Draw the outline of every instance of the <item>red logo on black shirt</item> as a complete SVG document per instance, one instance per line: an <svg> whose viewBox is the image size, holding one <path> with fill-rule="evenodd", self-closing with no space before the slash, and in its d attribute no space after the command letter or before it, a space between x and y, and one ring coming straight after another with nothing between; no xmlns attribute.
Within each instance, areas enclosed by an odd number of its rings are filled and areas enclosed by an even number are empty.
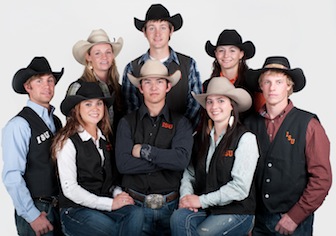
<svg viewBox="0 0 336 236"><path fill-rule="evenodd" d="M168 123L166 122L162 122L162 127L165 128L169 129L173 129L173 124Z"/></svg>

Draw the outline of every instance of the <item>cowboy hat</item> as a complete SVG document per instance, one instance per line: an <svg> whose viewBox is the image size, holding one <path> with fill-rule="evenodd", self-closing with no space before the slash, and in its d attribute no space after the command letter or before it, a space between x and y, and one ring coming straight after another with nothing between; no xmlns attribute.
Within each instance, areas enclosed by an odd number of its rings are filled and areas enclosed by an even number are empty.
<svg viewBox="0 0 336 236"><path fill-rule="evenodd" d="M147 11L145 20L140 20L136 18L134 18L134 23L136 28L141 32L143 28L147 22L147 21L154 20L164 20L170 22L174 27L174 31L175 31L179 30L182 26L183 22L182 16L180 14L176 14L172 16L171 17L169 12L163 5L159 4L152 4Z"/></svg>
<svg viewBox="0 0 336 236"><path fill-rule="evenodd" d="M120 36L117 41L116 43L115 41L111 42L108 36L104 30L103 29L99 29L97 30L93 30L89 36L87 40L79 40L73 47L72 52L74 57L80 64L85 65L86 65L86 61L85 56L89 49L95 45L98 44L102 43L106 43L111 45L113 49L114 56L117 57L121 50L123 45L123 40Z"/></svg>
<svg viewBox="0 0 336 236"><path fill-rule="evenodd" d="M64 70L64 68L62 68L60 72L52 72L51 68L46 58L44 57L34 57L30 64L26 67L28 68L23 68L17 71L14 76L12 82L12 86L15 92L19 93L20 94L27 94L27 92L25 88L24 87L24 83L30 78L35 75L46 74L52 74L55 78L55 85L59 81L63 74Z"/></svg>
<svg viewBox="0 0 336 236"><path fill-rule="evenodd" d="M261 91L259 85L259 78L261 74L268 70L275 70L280 71L286 74L291 78L294 83L293 88L293 92L297 92L301 90L305 87L306 81L305 76L303 72L300 68L291 69L290 66L289 62L287 58L282 56L274 56L266 58L263 68L254 70L253 69L249 69L246 74L247 78L246 83L247 81L247 85L250 89L250 90L259 92Z"/></svg>
<svg viewBox="0 0 336 236"><path fill-rule="evenodd" d="M107 107L109 107L113 104L114 100L114 93L113 95L105 98L102 90L98 84L99 83L93 82L84 82L84 81L80 83L81 85L78 89L74 95L67 95L61 103L60 109L61 107L61 112L66 116L68 116L73 107L74 107L79 103L85 100L94 99L100 99L104 101Z"/></svg>
<svg viewBox="0 0 336 236"><path fill-rule="evenodd" d="M239 112L243 112L247 110L251 107L252 103L252 99L249 93L244 89L240 88L236 88L227 78L223 77L213 77L210 81L208 85L207 92L205 93L199 94L195 94L193 91L192 94L193 96L202 107L205 108L206 106L206 100L207 96L212 95L222 95L227 97L234 101L237 105L237 108Z"/></svg>
<svg viewBox="0 0 336 236"><path fill-rule="evenodd" d="M141 68L140 73L140 77L136 77L129 73L127 74L130 81L134 86L138 87L140 83L141 80L147 78L154 78L152 77L158 78L162 78L166 79L170 82L172 87L176 85L179 81L181 78L181 72L180 70L176 70L173 74L169 76L167 67L164 64L157 60L154 60L148 59Z"/></svg>
<svg viewBox="0 0 336 236"><path fill-rule="evenodd" d="M255 54L255 48L254 44L250 41L242 42L242 38L238 33L236 30L226 29L222 31L218 38L216 45L212 45L210 41L209 40L206 42L205 49L208 55L212 57L215 57L215 51L218 46L225 45L233 45L239 48L244 51L245 56L246 60L252 58Z"/></svg>

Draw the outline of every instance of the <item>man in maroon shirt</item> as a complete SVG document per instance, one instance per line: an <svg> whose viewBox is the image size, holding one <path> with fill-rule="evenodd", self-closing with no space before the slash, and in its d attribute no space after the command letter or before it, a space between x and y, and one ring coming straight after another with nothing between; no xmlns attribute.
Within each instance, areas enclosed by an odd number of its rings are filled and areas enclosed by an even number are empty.
<svg viewBox="0 0 336 236"><path fill-rule="evenodd" d="M289 235L312 235L314 213L323 202L331 186L332 176L330 162L330 142L316 115L294 107L292 102L288 97L294 92L298 92L304 88L306 81L303 72L300 68L291 69L287 58L278 56L267 58L262 68L255 70L250 69L247 73L247 82L252 92L261 90L267 102L257 114L253 114L245 120L245 125L251 129L257 136L259 142L261 154L256 174L257 188L257 210L253 235L276 235L280 234Z"/></svg>

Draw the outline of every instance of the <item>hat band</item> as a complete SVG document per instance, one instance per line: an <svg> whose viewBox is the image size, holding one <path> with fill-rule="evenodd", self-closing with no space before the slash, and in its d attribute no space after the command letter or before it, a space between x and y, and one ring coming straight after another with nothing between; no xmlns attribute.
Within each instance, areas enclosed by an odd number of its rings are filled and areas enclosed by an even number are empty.
<svg viewBox="0 0 336 236"><path fill-rule="evenodd" d="M269 64L264 67L265 68L269 68L284 69L290 69L285 66L281 64L273 63L271 64Z"/></svg>

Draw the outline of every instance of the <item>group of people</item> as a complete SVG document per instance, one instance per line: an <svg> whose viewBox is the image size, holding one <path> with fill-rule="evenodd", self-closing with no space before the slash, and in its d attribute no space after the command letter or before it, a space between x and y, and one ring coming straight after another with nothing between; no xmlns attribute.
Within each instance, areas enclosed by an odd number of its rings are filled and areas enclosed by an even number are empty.
<svg viewBox="0 0 336 236"><path fill-rule="evenodd" d="M127 64L120 82L115 60L123 46L123 38L111 42L104 29L93 30L87 40L80 40L73 47L73 56L84 68L83 74L70 84L59 109L66 118L65 124L54 114L55 108L50 103L54 95L54 89L64 71L54 72L45 57L34 57L30 64L15 73L12 84L14 91L20 94L28 94L29 99L26 106L6 124L2 131L3 169L2 178L15 207L15 221L18 235L234 235L312 235L314 212L323 202L331 186L330 143L317 115L295 107L289 97L293 93L302 90L307 81L301 68L291 68L288 59L282 56L269 56L262 67L255 70L248 68L246 61L255 55L255 45L250 41L244 42L236 30L226 29L221 32L215 45L208 40L205 45L206 54L214 58L211 76L202 83L195 60L191 57L175 51L169 45L172 34L182 27L183 21L181 14L170 15L169 11L161 4L153 4L148 9L144 20L134 18L135 28L144 33L149 45L148 51Z"/></svg>

